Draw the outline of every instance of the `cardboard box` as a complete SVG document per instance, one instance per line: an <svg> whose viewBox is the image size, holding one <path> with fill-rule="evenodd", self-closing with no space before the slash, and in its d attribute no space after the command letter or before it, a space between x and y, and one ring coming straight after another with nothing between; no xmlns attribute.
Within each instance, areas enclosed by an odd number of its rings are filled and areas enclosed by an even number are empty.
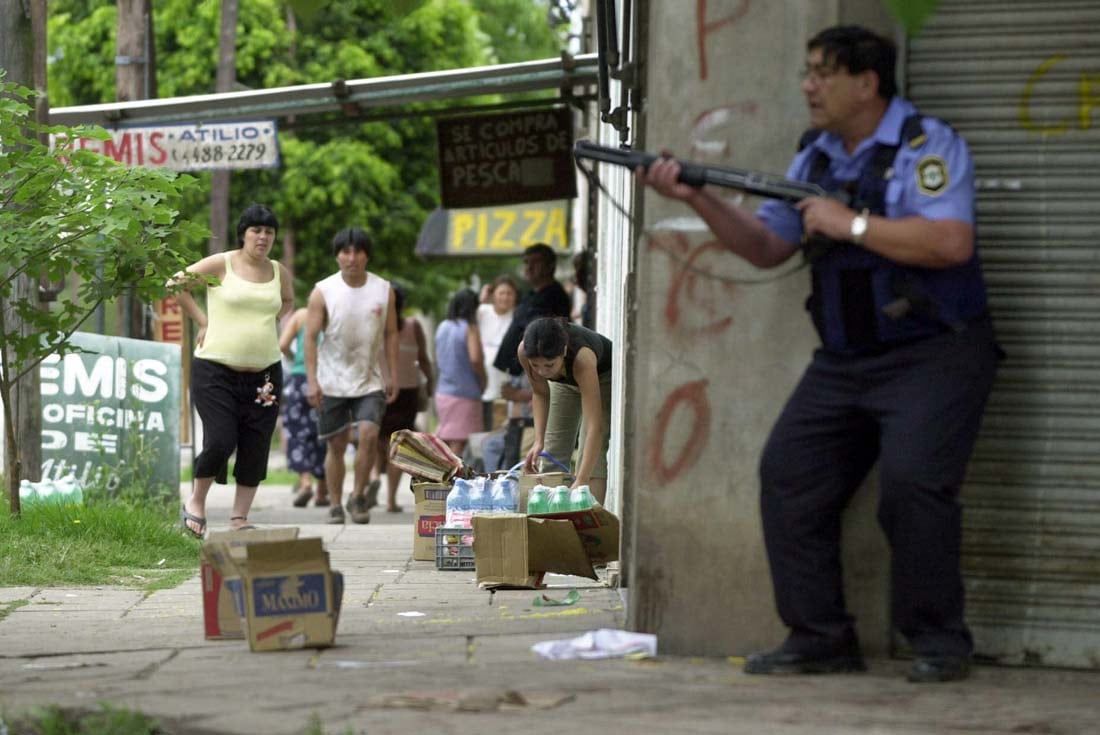
<svg viewBox="0 0 1100 735"><path fill-rule="evenodd" d="M571 486L573 482L573 476L564 472L544 472L544 473L522 474L519 479L519 511L525 514L527 510L527 498L530 492L536 485L541 484L552 488L561 485Z"/></svg>
<svg viewBox="0 0 1100 735"><path fill-rule="evenodd" d="M536 588L543 586L543 576L548 572L580 576L597 579L593 564L606 564L619 558L619 519L598 504L591 509L565 513L536 515L510 514L474 516L474 551L477 583L484 587Z"/></svg>
<svg viewBox="0 0 1100 735"><path fill-rule="evenodd" d="M250 543L291 540L297 538L299 529L295 527L279 528L215 531L209 532L200 550L200 564L205 638L210 639L243 638L245 634L241 622L241 618L234 603L231 586L239 583L239 564L245 560L245 547Z"/></svg>
<svg viewBox="0 0 1100 735"><path fill-rule="evenodd" d="M343 593L343 576L330 568L328 554L324 551L320 537L295 540L251 544L245 547L245 559L242 565L238 600L245 619L250 648L254 652L331 646L334 642Z"/></svg>
<svg viewBox="0 0 1100 735"><path fill-rule="evenodd" d="M436 528L445 524L446 498L451 488L451 483L413 482L411 486L415 501L413 532L413 559L423 561L436 561Z"/></svg>

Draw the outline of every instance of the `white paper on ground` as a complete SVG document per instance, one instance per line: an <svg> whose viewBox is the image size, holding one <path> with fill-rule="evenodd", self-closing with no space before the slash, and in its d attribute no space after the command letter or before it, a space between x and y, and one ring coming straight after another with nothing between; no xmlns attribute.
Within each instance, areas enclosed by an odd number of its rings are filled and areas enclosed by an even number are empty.
<svg viewBox="0 0 1100 735"><path fill-rule="evenodd" d="M656 655L657 640L655 635L612 629L598 629L575 638L544 641L534 644L532 650L544 658L554 660L611 658L632 655L652 656Z"/></svg>

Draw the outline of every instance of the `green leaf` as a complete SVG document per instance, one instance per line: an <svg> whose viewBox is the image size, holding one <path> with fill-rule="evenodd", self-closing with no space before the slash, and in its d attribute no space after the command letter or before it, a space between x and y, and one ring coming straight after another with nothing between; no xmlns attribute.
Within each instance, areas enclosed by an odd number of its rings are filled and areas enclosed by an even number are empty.
<svg viewBox="0 0 1100 735"><path fill-rule="evenodd" d="M883 0L889 11L910 36L918 35L928 18L933 14L940 3L940 0Z"/></svg>

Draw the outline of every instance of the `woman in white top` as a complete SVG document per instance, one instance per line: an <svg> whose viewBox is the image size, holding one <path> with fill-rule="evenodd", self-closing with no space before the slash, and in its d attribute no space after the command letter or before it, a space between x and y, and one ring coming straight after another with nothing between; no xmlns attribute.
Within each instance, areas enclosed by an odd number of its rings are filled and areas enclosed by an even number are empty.
<svg viewBox="0 0 1100 735"><path fill-rule="evenodd" d="M514 280L508 275L500 275L482 290L481 301L477 311L477 320L487 379L486 388L482 395L485 431L493 430L493 402L501 397L501 388L508 376L503 371L492 367L504 335L511 324L518 299L518 288Z"/></svg>

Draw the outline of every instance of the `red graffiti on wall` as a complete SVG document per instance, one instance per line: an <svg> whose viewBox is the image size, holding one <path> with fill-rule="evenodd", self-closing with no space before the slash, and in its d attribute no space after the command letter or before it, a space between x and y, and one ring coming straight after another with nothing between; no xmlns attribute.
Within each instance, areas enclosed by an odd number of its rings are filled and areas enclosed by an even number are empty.
<svg viewBox="0 0 1100 735"><path fill-rule="evenodd" d="M656 426L650 449L652 464L658 482L667 483L694 465L701 454L710 430L711 411L706 392L708 380L698 380L681 385L667 397L656 419ZM669 463L665 458L666 442L673 417L681 406L692 412L691 425L676 457ZM677 432L675 436L681 436L684 432Z"/></svg>
<svg viewBox="0 0 1100 735"><path fill-rule="evenodd" d="M691 157L696 159L705 158L730 158L730 137L722 133L723 129L735 126L742 116L754 116L757 111L756 102L750 101L730 103L705 110L696 117L692 125L690 134L691 142Z"/></svg>
<svg viewBox="0 0 1100 735"><path fill-rule="evenodd" d="M650 248L670 255L673 265L672 278L667 292L664 312L666 327L673 336L682 339L690 339L718 334L726 330L733 323L732 310L736 295L736 285L715 272L708 265L708 260L716 255L728 257L728 249L715 239L693 246L685 232L661 232L649 236L648 243Z"/></svg>
<svg viewBox="0 0 1100 735"><path fill-rule="evenodd" d="M712 21L707 21L707 0L696 0L696 13L697 39L700 67L700 80L706 80L708 71L707 63L706 46L707 35L734 23L746 14L749 8L751 0L740 0L736 9L727 14Z"/></svg>

